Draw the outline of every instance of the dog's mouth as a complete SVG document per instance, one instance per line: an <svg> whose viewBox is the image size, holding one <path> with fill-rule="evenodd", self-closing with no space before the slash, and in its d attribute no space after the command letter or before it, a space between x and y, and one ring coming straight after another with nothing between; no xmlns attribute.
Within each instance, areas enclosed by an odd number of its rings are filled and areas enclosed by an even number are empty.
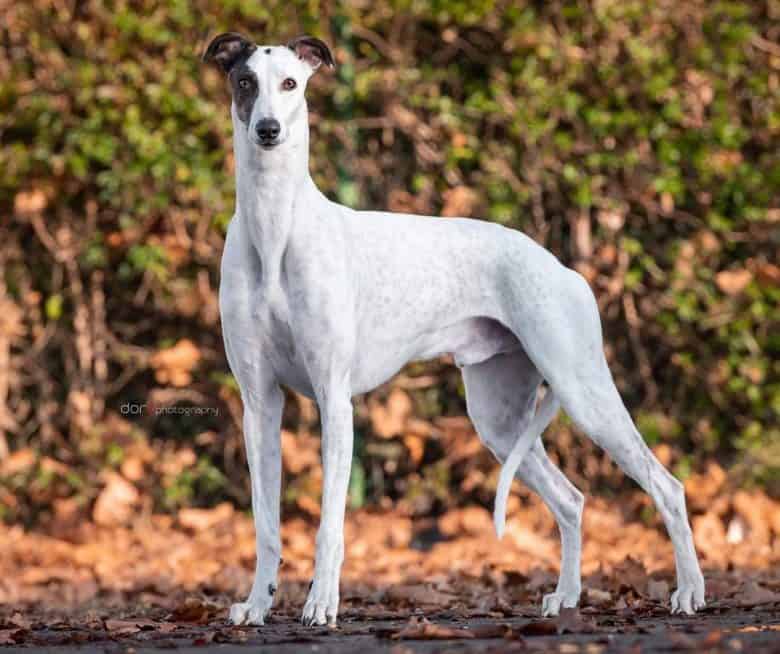
<svg viewBox="0 0 780 654"><path fill-rule="evenodd" d="M251 139L256 146L262 149L267 151L272 150L277 147L283 143L283 139L262 139L254 138Z"/></svg>

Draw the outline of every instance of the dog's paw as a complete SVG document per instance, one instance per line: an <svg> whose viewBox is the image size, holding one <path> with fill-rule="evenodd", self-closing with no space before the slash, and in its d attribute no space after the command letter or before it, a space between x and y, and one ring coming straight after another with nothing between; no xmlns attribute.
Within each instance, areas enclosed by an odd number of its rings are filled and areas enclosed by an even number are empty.
<svg viewBox="0 0 780 654"><path fill-rule="evenodd" d="M544 596L542 604L542 617L554 617L559 615L561 608L571 608L576 607L579 601L579 593L564 593L554 592Z"/></svg>
<svg viewBox="0 0 780 654"><path fill-rule="evenodd" d="M696 583L682 585L671 595L671 613L693 615L697 610L701 610L706 606L705 597L705 591L703 581Z"/></svg>
<svg viewBox="0 0 780 654"><path fill-rule="evenodd" d="M328 588L328 584L318 584L316 580L311 586L302 614L301 621L303 625L310 626L326 625L336 626L339 599L338 592L338 582L336 581L334 588Z"/></svg>
<svg viewBox="0 0 780 654"><path fill-rule="evenodd" d="M229 621L235 625L243 625L260 626L264 625L264 620L271 607L271 601L262 602L251 599L243 603L236 603L231 606L229 614Z"/></svg>

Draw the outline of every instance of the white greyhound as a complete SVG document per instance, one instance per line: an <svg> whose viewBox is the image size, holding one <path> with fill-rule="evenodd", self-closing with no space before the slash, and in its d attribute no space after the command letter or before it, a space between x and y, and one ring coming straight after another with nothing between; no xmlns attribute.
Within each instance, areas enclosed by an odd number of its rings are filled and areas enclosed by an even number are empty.
<svg viewBox="0 0 780 654"><path fill-rule="evenodd" d="M543 498L557 520L562 540L562 563L556 591L543 598L542 614L557 615L561 607L576 607L580 594L581 516L584 497L546 456L540 436L561 404L579 428L600 446L654 499L674 545L678 587L671 598L671 611L689 613L704 606L704 585L687 517L683 487L656 459L638 432L615 387L603 353L600 319L593 294L585 280L524 234L480 220L359 211L331 202L318 190L309 173L309 131L305 87L320 64L335 65L327 45L313 37L300 37L283 46L259 46L237 33L225 33L212 40L203 58L221 66L231 85L236 173L236 209L228 230L222 262L219 299L227 358L240 386L244 409L243 428L251 478L257 554L254 582L247 601L231 606L232 623L261 625L272 604L280 559L280 421L283 403L282 384L316 400L321 414L324 476L314 575L302 616L304 624L335 624L339 601L339 579L344 550L343 527L353 444L353 397L385 382L408 362L451 352L464 377L469 415L483 442L504 464L496 504L496 528L501 535L506 499L514 473ZM537 391L543 379L550 388L536 411Z"/></svg>

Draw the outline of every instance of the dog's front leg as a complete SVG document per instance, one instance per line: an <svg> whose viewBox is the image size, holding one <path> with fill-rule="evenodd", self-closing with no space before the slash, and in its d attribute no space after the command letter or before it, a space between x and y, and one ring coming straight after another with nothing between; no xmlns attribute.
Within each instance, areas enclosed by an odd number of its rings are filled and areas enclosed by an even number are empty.
<svg viewBox="0 0 780 654"><path fill-rule="evenodd" d="M281 416L283 405L283 393L275 383L266 387L258 397L248 393L244 395L244 415L243 422L246 452L251 478L252 504L256 534L256 566L254 582L246 602L234 604L230 610L230 621L234 624L263 625L265 617L272 605L277 586L277 577L281 553L280 516L281 449L280 436Z"/></svg>
<svg viewBox="0 0 780 654"><path fill-rule="evenodd" d="M344 520L346 499L352 459L353 443L353 411L349 393L345 385L328 389L319 400L322 424L323 489L322 496L321 521L316 541L316 555L314 576L302 614L302 623L309 625L335 624L338 612L340 571L344 554Z"/></svg>

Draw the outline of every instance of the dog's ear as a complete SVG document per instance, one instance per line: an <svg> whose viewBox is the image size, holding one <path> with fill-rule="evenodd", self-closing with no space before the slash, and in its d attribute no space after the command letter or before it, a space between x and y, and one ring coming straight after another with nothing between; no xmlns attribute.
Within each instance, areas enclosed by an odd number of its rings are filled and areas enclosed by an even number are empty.
<svg viewBox="0 0 780 654"><path fill-rule="evenodd" d="M296 38L288 42L287 47L293 51L300 59L308 64L313 70L317 70L322 63L331 68L335 67L335 62L330 50L324 42L317 38L303 35Z"/></svg>
<svg viewBox="0 0 780 654"><path fill-rule="evenodd" d="M212 40L203 56L203 61L208 63L215 62L227 74L239 60L247 58L258 47L242 35L237 33L229 32L218 35Z"/></svg>

